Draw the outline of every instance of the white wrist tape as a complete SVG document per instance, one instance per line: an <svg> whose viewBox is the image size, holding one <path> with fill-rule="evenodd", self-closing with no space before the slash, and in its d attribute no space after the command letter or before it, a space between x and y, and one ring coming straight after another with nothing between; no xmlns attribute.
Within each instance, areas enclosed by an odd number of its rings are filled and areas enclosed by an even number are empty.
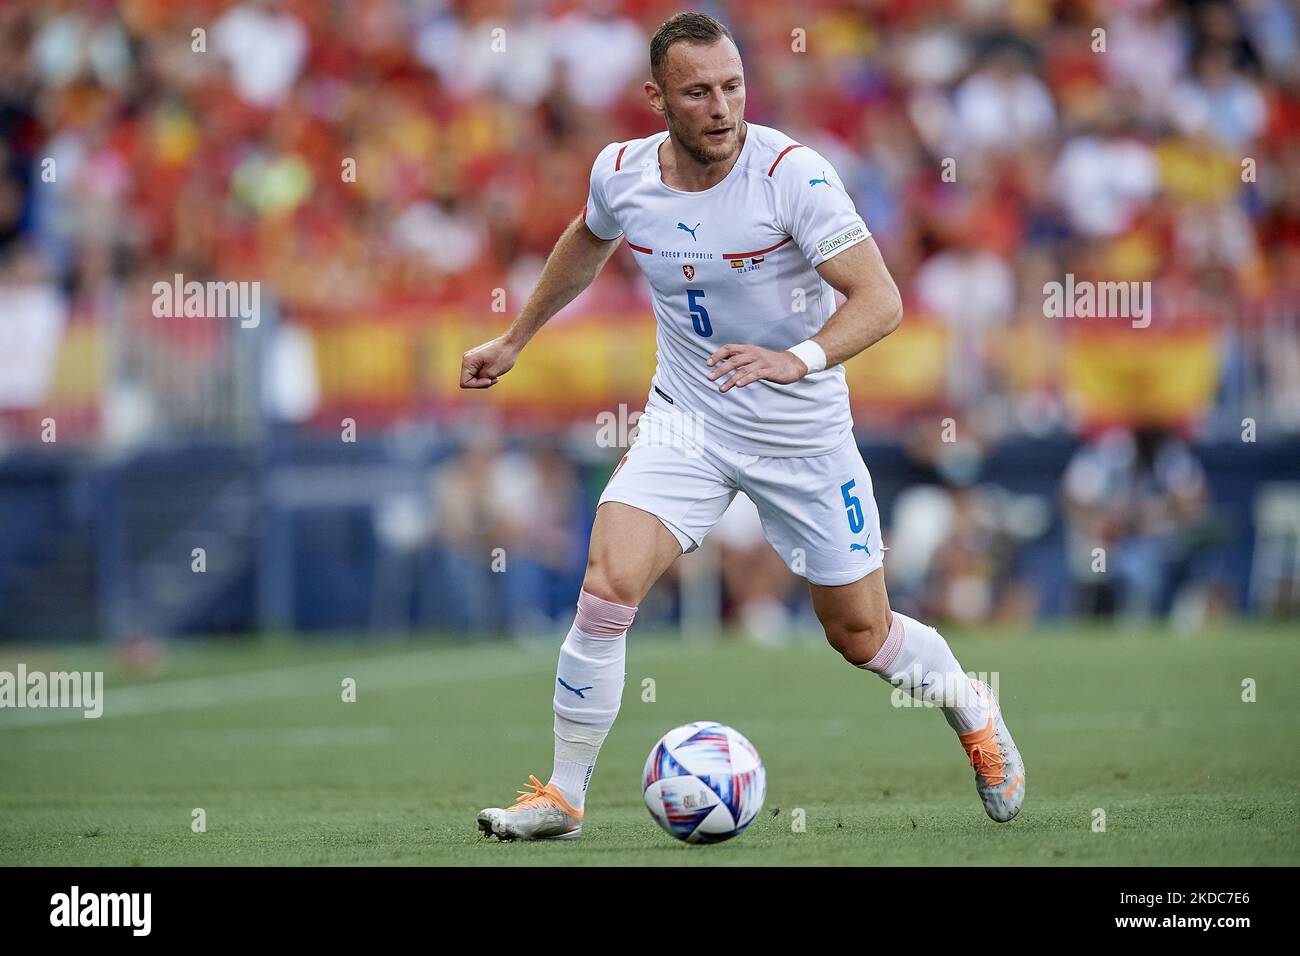
<svg viewBox="0 0 1300 956"><path fill-rule="evenodd" d="M808 367L808 375L825 369L827 364L826 354L821 346L812 339L808 339L787 350L797 356Z"/></svg>

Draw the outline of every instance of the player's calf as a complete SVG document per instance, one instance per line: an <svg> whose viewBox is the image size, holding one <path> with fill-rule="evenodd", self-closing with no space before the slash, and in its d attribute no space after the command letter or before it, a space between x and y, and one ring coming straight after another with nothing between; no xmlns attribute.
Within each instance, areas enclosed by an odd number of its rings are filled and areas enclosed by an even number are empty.
<svg viewBox="0 0 1300 956"><path fill-rule="evenodd" d="M874 616L846 620L842 618L823 621L823 629L829 644L851 664L860 667L876 656L886 639L889 629L886 617Z"/></svg>
<svg viewBox="0 0 1300 956"><path fill-rule="evenodd" d="M859 580L843 586L812 585L811 590L813 605L829 644L854 666L862 666L876 656L887 638L891 622L891 613L884 585L883 570L878 569Z"/></svg>
<svg viewBox="0 0 1300 956"><path fill-rule="evenodd" d="M484 808L477 817L481 832L506 840L573 839L580 834L586 794L598 753L618 713L625 676L626 633L635 616L636 608L605 600L584 590L580 594L576 619L561 648L553 697L555 758L551 780L545 785L530 775L533 791L523 790L512 806Z"/></svg>
<svg viewBox="0 0 1300 956"><path fill-rule="evenodd" d="M943 637L934 628L895 611L891 613L889 632L872 657L858 666L878 674L890 684L940 708L950 726L955 730L975 772L977 791L988 815L999 823L1011 820L1019 811L1025 795L1025 770L1022 758L1001 715L1000 708L989 686L966 675Z"/></svg>

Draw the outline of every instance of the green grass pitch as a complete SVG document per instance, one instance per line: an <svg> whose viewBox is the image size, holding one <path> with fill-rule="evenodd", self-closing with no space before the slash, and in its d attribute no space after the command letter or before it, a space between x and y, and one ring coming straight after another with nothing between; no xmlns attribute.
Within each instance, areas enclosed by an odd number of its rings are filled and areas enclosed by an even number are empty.
<svg viewBox="0 0 1300 956"><path fill-rule="evenodd" d="M1027 762L1027 800L1017 820L1001 826L985 818L960 746L937 710L892 707L890 688L816 643L773 649L632 635L623 708L593 777L583 838L573 843L504 844L479 838L475 811L510 800L531 772L545 779L551 767L550 700L558 642L523 644L228 642L176 644L163 675L148 680L122 674L104 650L0 647L0 670L104 669L107 689L105 716L93 721L61 711L0 710L0 864L111 865L305 864L618 865L904 864L1151 865L1300 864L1300 643L1294 630L1224 623L1198 638L1065 628L1016 637L945 627L964 668L997 673L1005 715ZM652 743L672 726L698 719L723 720L750 737L766 761L769 787L764 811L742 836L724 845L681 845L655 826L640 799L639 774ZM341 683L356 679L357 701L342 702ZM1245 678L1256 680L1256 702L1242 701ZM191 830L196 807L206 813L206 833Z"/></svg>

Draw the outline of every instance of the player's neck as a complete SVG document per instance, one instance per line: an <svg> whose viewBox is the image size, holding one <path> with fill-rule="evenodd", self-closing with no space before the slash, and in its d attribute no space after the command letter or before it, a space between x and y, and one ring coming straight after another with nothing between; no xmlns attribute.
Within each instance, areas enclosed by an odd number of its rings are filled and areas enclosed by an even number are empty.
<svg viewBox="0 0 1300 956"><path fill-rule="evenodd" d="M730 172L738 160L743 150L747 135L748 122L742 122L738 138L738 147L735 153L726 160L707 164L701 163L683 148L671 133L659 147L659 162L662 182L672 188L685 191L702 191L710 188L723 180Z"/></svg>

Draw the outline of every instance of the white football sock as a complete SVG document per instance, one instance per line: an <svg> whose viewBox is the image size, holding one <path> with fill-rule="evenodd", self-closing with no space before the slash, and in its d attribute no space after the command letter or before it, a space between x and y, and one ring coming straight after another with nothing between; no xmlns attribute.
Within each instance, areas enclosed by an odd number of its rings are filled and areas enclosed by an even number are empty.
<svg viewBox="0 0 1300 956"><path fill-rule="evenodd" d="M573 807L580 810L584 808L586 792L600 747L609 730L598 730L588 725L576 723L556 714L554 719L555 757L550 783L556 786Z"/></svg>
<svg viewBox="0 0 1300 956"><path fill-rule="evenodd" d="M601 599L583 590L579 596L577 617L561 648L553 701L554 714L555 760L551 781L576 810L583 810L586 792L599 750L618 713L625 679L626 635L637 609Z"/></svg>
<svg viewBox="0 0 1300 956"><path fill-rule="evenodd" d="M872 660L859 666L876 673L893 685L911 693L913 697L935 703L942 702L942 710L949 725L959 734L985 728L990 718L989 702L973 689L973 681L965 674L943 637L934 628L893 610L890 630L885 642Z"/></svg>

